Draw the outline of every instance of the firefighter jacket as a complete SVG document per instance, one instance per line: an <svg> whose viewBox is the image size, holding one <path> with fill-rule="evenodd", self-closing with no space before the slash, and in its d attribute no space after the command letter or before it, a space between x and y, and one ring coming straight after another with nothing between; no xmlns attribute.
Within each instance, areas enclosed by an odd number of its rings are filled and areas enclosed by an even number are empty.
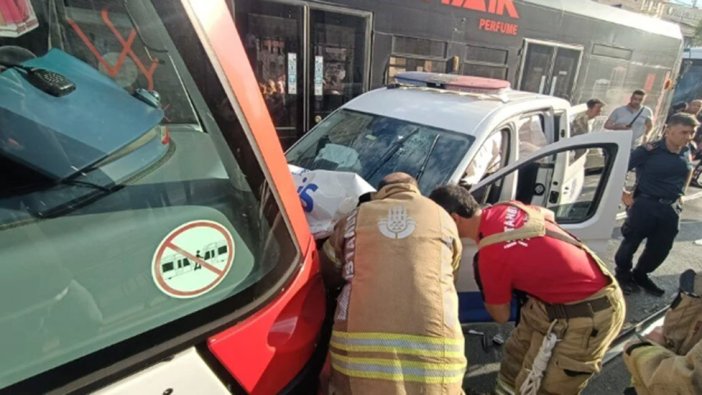
<svg viewBox="0 0 702 395"><path fill-rule="evenodd" d="M702 394L702 299L681 293L676 300L666 315L663 328L663 334L666 345L660 345L648 342L644 342L630 346L624 354L624 361L632 376L632 381L636 390L639 395L669 394L684 395L693 395Z"/></svg>
<svg viewBox="0 0 702 395"><path fill-rule="evenodd" d="M454 221L442 208L420 194L416 186L403 183L389 185L375 193L372 200L359 206L349 217L339 223L324 249L328 259L337 261L345 282L338 300L330 346L331 373L329 394L460 394L466 365L463 336L458 317L458 299L454 282L462 251L461 244Z"/></svg>

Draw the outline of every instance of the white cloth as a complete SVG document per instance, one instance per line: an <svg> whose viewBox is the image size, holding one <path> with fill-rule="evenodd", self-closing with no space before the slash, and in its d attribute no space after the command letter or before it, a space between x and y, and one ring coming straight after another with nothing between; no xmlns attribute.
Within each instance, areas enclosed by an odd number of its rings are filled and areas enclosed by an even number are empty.
<svg viewBox="0 0 702 395"><path fill-rule="evenodd" d="M499 169L501 164L502 138L502 134L498 132L489 137L480 148L467 168L464 176L460 182L465 185L475 185L486 175L494 172Z"/></svg>
<svg viewBox="0 0 702 395"><path fill-rule="evenodd" d="M316 239L326 238L331 234L337 222L351 213L358 203L359 196L376 190L356 173L321 170L308 170L288 164L292 176L311 231Z"/></svg>

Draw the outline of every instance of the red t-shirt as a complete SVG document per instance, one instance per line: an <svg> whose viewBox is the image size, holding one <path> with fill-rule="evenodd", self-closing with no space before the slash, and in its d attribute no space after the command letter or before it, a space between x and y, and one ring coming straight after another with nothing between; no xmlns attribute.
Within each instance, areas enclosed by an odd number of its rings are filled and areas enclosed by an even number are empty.
<svg viewBox="0 0 702 395"><path fill-rule="evenodd" d="M494 244L481 249L479 253L478 264L479 274L486 304L506 304L510 302L513 290L520 290L547 303L570 303L585 299L605 287L608 281L595 262L582 249L551 237L545 236L521 241ZM526 220L526 213L516 207L499 204L483 210L479 231L481 238L507 230L520 228ZM547 229L558 230L558 226L547 222Z"/></svg>

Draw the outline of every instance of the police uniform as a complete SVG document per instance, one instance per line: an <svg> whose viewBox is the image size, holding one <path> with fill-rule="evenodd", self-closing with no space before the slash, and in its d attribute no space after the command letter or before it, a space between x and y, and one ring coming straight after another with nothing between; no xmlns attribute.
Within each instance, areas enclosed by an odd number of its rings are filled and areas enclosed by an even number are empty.
<svg viewBox="0 0 702 395"><path fill-rule="evenodd" d="M445 395L460 394L466 365L463 334L458 317L458 297L453 280L462 256L462 246L455 223L441 207L421 195L416 186L408 183L389 184L373 195L371 201L361 204L349 217L337 224L334 233L323 248L329 260L336 262L345 282L338 300L330 346L331 372L329 394L402 394Z"/></svg>
<svg viewBox="0 0 702 395"><path fill-rule="evenodd" d="M688 177L692 167L690 146L683 148L679 154L668 151L665 141L661 140L646 146L639 147L632 152L629 164L629 170L636 169L637 184L634 193L634 203L627 211L628 216L621 229L624 238L615 256L616 273L626 292L631 290L632 279L647 290L661 296L664 291L659 289L648 279L648 275L661 265L669 253L679 229L679 216L682 210L680 199L684 194ZM643 239L647 239L645 248L639 259L635 269L631 272L633 256Z"/></svg>
<svg viewBox="0 0 702 395"><path fill-rule="evenodd" d="M476 270L485 302L494 305L503 305L510 302L513 291L518 290L528 294L528 300L521 311L520 321L506 343L496 390L497 394L510 394L514 392L540 394L577 394L585 387L589 378L601 369L601 361L607 349L621 329L625 313L624 300L618 285L598 257L579 241L545 218L539 210L515 201L496 205L482 211L479 233L479 251ZM542 352L541 346L550 341L550 349Z"/></svg>

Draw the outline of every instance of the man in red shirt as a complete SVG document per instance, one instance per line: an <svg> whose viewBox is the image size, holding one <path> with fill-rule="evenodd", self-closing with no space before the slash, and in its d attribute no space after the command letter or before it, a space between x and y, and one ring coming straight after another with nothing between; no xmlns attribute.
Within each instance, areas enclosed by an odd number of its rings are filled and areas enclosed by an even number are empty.
<svg viewBox="0 0 702 395"><path fill-rule="evenodd" d="M476 279L480 285L487 311L498 323L508 322L510 315L510 304L515 290L528 294L528 299L521 311L521 319L506 343L496 390L498 394L518 391L522 393L577 394L587 385L588 379L601 368L601 362L607 349L621 329L625 314L625 302L618 284L598 257L579 241L555 224L552 213L539 207L527 206L517 201L498 204L483 210L464 187L452 186L441 187L431 193L430 198L447 210L456 223L460 237L473 239L480 246L476 261Z"/></svg>

